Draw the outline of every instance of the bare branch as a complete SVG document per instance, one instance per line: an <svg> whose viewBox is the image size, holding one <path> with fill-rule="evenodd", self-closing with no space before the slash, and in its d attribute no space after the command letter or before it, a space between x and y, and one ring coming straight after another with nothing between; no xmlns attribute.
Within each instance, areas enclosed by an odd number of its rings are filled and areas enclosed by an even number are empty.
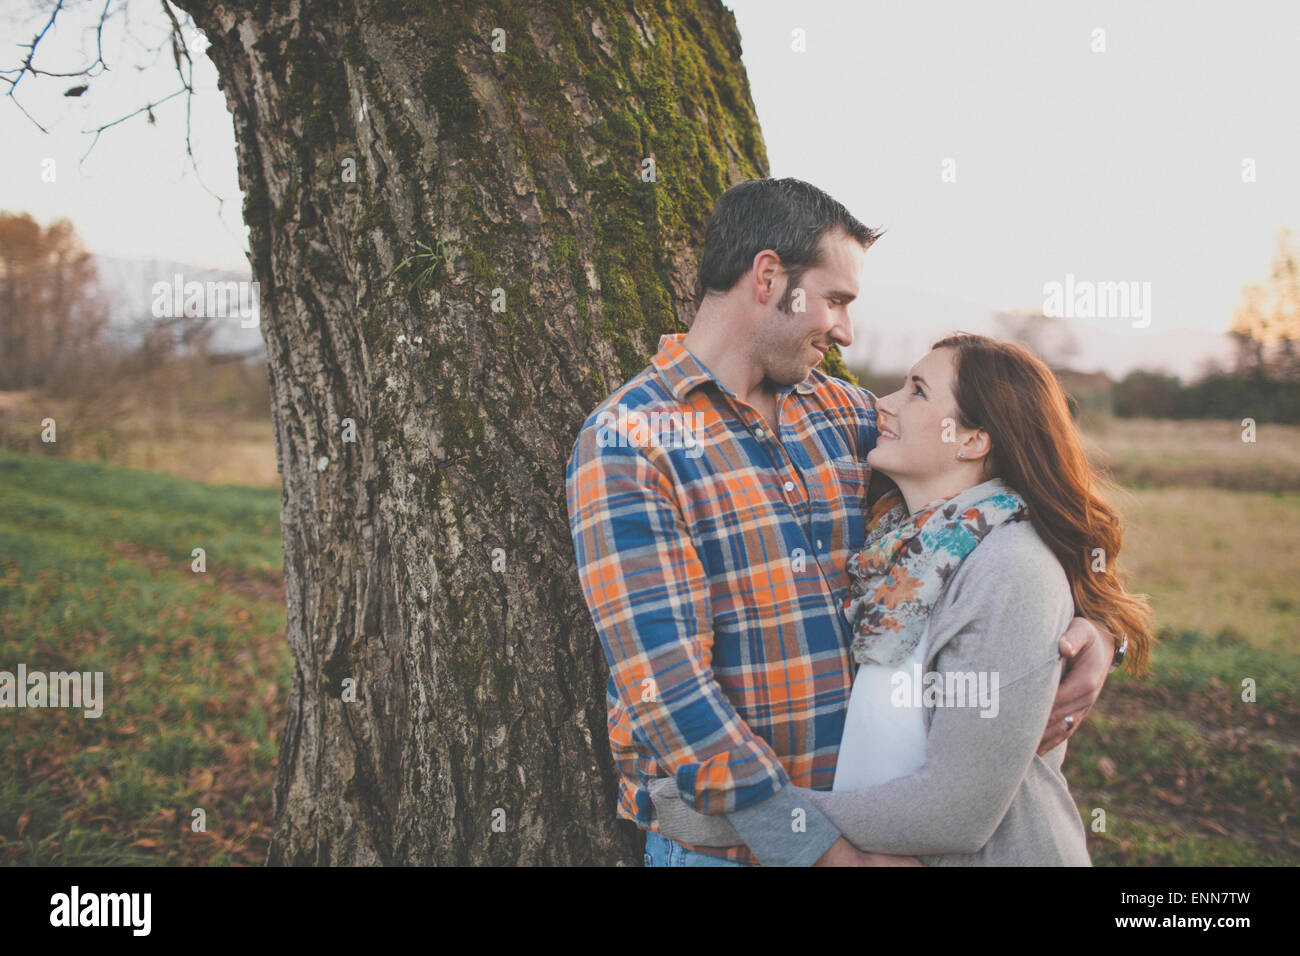
<svg viewBox="0 0 1300 956"><path fill-rule="evenodd" d="M82 132L94 135L87 149L80 158L79 166L83 164L94 148L103 132L145 112L151 123L155 121L153 109L180 94L186 93L185 147L188 159L200 186L218 202L217 215L222 216L225 199L213 190L202 177L192 145L192 109L194 94L194 64L180 21L168 0L160 0L161 7L170 24L170 30L165 40L155 48L146 48L146 52L160 52L164 45L170 44L172 57L181 85L181 89L116 119ZM110 16L113 0L106 0L96 25L96 60L83 70L65 73L42 70L33 65L37 48L52 28L60 12L64 10L65 0L57 0L54 10L40 31L26 47L29 51L20 67L0 70L0 80L9 84L7 95L24 115L42 132L48 134L49 130L27 111L14 94L19 82L27 74L60 78L84 76L93 78L107 71L108 67L103 58L103 28ZM118 9L125 14L128 7L124 2Z"/></svg>
<svg viewBox="0 0 1300 956"><path fill-rule="evenodd" d="M31 65L39 44L53 25L63 6L63 0L58 1L48 21L31 43L26 45L29 49L29 53L18 72L18 77L12 80L8 94L12 98L19 82L26 72L36 72Z"/></svg>
<svg viewBox="0 0 1300 956"><path fill-rule="evenodd" d="M94 130L82 130L86 133L94 133L95 137L87 151L81 158L82 163L97 142L100 135L104 130L121 123L143 112L149 112L152 120L152 108L159 105L187 91L182 88L157 101L145 105L117 119L102 125Z"/></svg>
<svg viewBox="0 0 1300 956"><path fill-rule="evenodd" d="M48 130L31 115L16 98L15 94L18 84L26 74L59 78L65 78L85 76L93 78L108 70L102 51L102 31L112 0L107 0L98 22L96 40L97 56L95 61L81 70L65 73L42 70L34 66L33 62L39 45L54 24L64 5L64 0L59 0L45 25L29 44L24 44L30 51L19 67L0 70L0 80L9 84L7 95L27 118L43 132L48 134ZM18 74L12 78L2 74ZM102 68L96 73L96 67Z"/></svg>
<svg viewBox="0 0 1300 956"><path fill-rule="evenodd" d="M171 37L173 57L177 72L188 94L186 101L186 151L198 182L218 203L217 217L221 216L224 206L224 199L210 188L203 179L198 167L192 148L191 123L194 91L193 86L193 62L180 24L173 12L168 0L160 0L163 9L170 21L172 29Z"/></svg>

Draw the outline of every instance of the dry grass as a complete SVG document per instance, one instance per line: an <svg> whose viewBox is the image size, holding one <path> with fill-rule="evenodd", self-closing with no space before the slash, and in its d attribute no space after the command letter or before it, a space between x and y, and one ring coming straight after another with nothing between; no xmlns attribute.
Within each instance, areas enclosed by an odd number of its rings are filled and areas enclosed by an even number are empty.
<svg viewBox="0 0 1300 956"><path fill-rule="evenodd" d="M1254 443L1242 441L1244 429L1237 421L1193 421L1093 418L1082 421L1093 460L1109 469L1119 483L1131 486L1194 486L1256 491L1300 491L1300 426L1257 424Z"/></svg>
<svg viewBox="0 0 1300 956"><path fill-rule="evenodd" d="M1132 588L1151 594L1159 626L1214 635L1231 630L1254 645L1294 654L1300 646L1300 549L1297 545L1297 531L1300 527L1300 493L1244 493L1212 488L1152 488L1137 490L1116 500L1127 526L1120 563L1130 571Z"/></svg>
<svg viewBox="0 0 1300 956"><path fill-rule="evenodd" d="M280 484L275 455L273 427L270 421L200 419L187 422L183 429L158 429L145 420L127 423L124 439L112 462L128 467L155 471L214 484L234 484L278 489Z"/></svg>
<svg viewBox="0 0 1300 956"><path fill-rule="evenodd" d="M232 391L237 383L227 383L224 391L205 396L200 388L156 396L141 386L139 396L119 395L109 404L56 398L34 392L0 392L0 447L76 460L92 461L157 472L213 484L234 484L278 489L280 484L275 455L273 427L269 417L249 414L244 397ZM52 418L57 424L57 443L48 444L41 440L43 419Z"/></svg>
<svg viewBox="0 0 1300 956"><path fill-rule="evenodd" d="M1114 498L1127 526L1121 564L1129 570L1133 589L1151 594L1159 626L1177 631L1197 631L1212 636L1229 631L1257 646L1295 651L1300 645L1300 549L1297 545L1300 511L1300 426L1257 425L1255 443L1244 442L1239 422L1207 421L1131 420L1108 418L1083 422L1094 460L1110 468L1115 478L1128 487Z"/></svg>

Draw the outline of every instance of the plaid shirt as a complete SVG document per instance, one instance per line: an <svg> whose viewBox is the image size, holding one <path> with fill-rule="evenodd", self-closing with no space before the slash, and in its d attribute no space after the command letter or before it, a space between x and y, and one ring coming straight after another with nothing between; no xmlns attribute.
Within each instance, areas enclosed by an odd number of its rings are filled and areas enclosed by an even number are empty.
<svg viewBox="0 0 1300 956"><path fill-rule="evenodd" d="M828 791L832 785L854 671L843 604L848 588L847 561L862 546L870 470L864 459L877 437L874 396L814 369L807 379L778 393L780 440L757 410L743 403L684 347L682 333L663 336L651 365L612 394L587 417L566 472L568 509L581 585L610 668L607 696L609 740L620 774L617 814L653 831L658 823L646 785L651 777L674 775L684 802L703 813L731 812L760 803L789 783ZM749 848L692 847L699 852L755 863Z"/></svg>

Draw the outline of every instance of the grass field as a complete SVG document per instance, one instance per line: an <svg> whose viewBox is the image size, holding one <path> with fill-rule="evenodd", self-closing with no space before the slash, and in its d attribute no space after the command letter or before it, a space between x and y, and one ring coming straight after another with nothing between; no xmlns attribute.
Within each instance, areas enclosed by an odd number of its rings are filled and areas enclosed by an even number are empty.
<svg viewBox="0 0 1300 956"><path fill-rule="evenodd" d="M0 710L0 862L29 864L226 863L260 864L266 856L276 735L283 722L291 663L285 640L277 491L211 486L163 475L79 462L0 452L0 669L103 671L106 705L100 718L55 708ZM193 548L205 549L206 572L191 571ZM206 829L196 833L194 809L204 811Z"/></svg>
<svg viewBox="0 0 1300 956"><path fill-rule="evenodd" d="M284 642L277 489L210 485L177 477L50 457L0 451L0 668L102 670L109 705L99 720L62 710L0 710L0 863L76 863L261 864L266 852L276 736L282 727L292 661ZM1133 588L1150 593L1163 631L1147 681L1116 675L1071 745L1065 769L1086 824L1105 813L1105 830L1088 833L1096 865L1300 863L1300 843L1290 819L1300 772L1300 546L1299 429L1259 428L1257 445L1244 445L1234 423L1108 422L1089 431L1113 470L1131 486L1116 499L1130 527L1121 559L1131 570ZM194 476L196 456L172 447L154 449L154 465ZM264 481L274 458L268 435L246 479ZM206 549L206 573L190 570L195 547ZM191 828L196 807L207 815L204 833ZM1256 686L1254 703L1241 700L1247 678ZM186 446L203 441L196 432L177 440Z"/></svg>
<svg viewBox="0 0 1300 956"><path fill-rule="evenodd" d="M1242 441L1246 429L1235 421L1189 421L1122 419L1105 417L1086 418L1083 423L1093 460L1110 470L1116 479L1128 487L1168 486L1213 487L1239 491L1300 491L1300 426L1260 424L1254 428L1254 441Z"/></svg>
<svg viewBox="0 0 1300 956"><path fill-rule="evenodd" d="M1285 655L1300 652L1300 493L1242 493L1213 488L1149 488L1132 492L1132 502L1118 502L1129 523L1121 560L1131 570L1131 585L1151 595L1162 626L1178 631L1199 631L1212 636L1221 635Z"/></svg>

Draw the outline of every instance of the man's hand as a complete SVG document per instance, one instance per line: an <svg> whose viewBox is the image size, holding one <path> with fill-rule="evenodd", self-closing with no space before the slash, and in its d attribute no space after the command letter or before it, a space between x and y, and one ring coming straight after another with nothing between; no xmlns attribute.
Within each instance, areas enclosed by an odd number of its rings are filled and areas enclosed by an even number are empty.
<svg viewBox="0 0 1300 956"><path fill-rule="evenodd" d="M818 867L833 866L924 866L921 862L913 857L899 856L859 851L844 838L840 837L812 866Z"/></svg>
<svg viewBox="0 0 1300 956"><path fill-rule="evenodd" d="M1113 637L1092 622L1075 617L1060 640L1060 653L1067 659L1064 672L1037 754L1041 756L1059 745L1073 734L1085 719L1101 692L1113 661L1116 644ZM1064 720L1067 716L1074 718L1069 726Z"/></svg>

